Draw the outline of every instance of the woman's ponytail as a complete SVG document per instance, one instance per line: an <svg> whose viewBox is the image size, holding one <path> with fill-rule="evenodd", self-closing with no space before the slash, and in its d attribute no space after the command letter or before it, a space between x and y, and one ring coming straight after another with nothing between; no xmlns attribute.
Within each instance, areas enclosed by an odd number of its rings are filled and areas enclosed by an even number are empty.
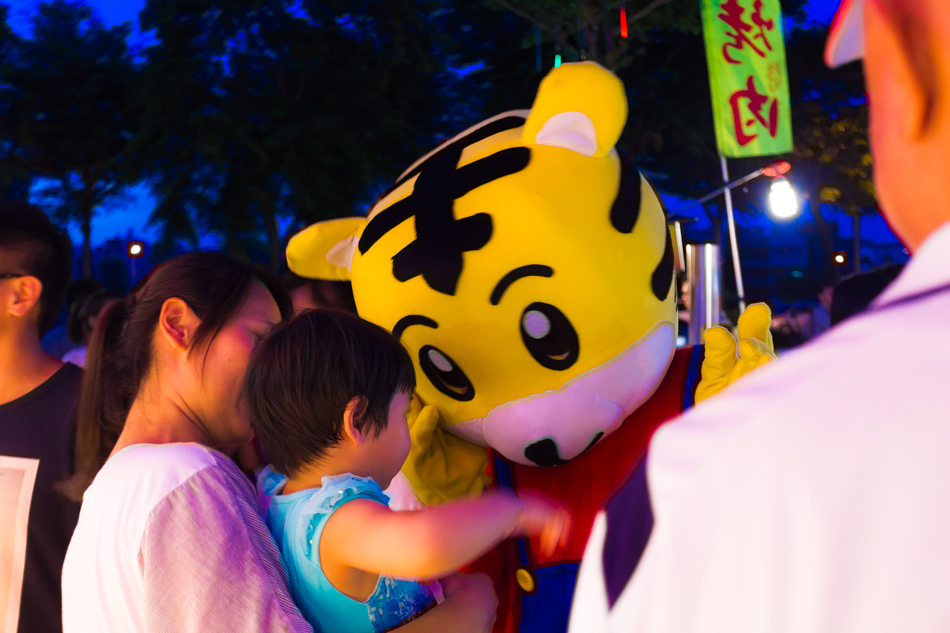
<svg viewBox="0 0 950 633"><path fill-rule="evenodd" d="M113 449L124 424L131 402L126 385L138 383L121 376L118 365L126 365L119 356L123 346L120 342L129 314L134 310L135 295L131 294L124 300L111 302L104 307L87 347L84 374L78 409L76 433L75 468L73 476L58 485L59 490L68 497L80 502L84 493Z"/></svg>

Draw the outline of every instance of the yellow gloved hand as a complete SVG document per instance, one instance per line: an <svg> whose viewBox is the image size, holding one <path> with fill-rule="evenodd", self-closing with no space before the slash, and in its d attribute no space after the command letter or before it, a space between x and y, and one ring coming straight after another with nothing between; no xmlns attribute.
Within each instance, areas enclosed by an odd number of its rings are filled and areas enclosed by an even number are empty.
<svg viewBox="0 0 950 633"><path fill-rule="evenodd" d="M439 423L440 415L437 407L433 405L424 405L414 393L408 414L411 443L410 453L402 469L416 496L426 505L434 505L460 497L479 494L491 482L485 471L489 454L486 448L471 443L446 431Z"/></svg>
<svg viewBox="0 0 950 633"><path fill-rule="evenodd" d="M738 323L738 355L737 351L737 341L725 327L714 327L706 329L704 333L705 353L701 371L701 380L695 392L695 402L698 403L720 392L749 372L777 358L770 329L772 319L769 307L763 303L757 303L750 306L740 315Z"/></svg>

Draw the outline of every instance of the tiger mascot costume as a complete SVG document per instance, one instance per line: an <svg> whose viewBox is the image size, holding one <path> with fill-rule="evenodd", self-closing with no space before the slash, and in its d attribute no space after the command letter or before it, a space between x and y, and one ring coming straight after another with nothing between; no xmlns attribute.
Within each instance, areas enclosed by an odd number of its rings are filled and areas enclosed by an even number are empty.
<svg viewBox="0 0 950 633"><path fill-rule="evenodd" d="M653 430L693 404L703 356L701 347L676 350L676 309L673 249L662 203L651 185L614 148L627 119L627 102L621 80L593 62L558 66L543 80L531 111L513 111L487 119L445 142L411 166L365 217L337 219L312 225L289 240L286 257L291 270L302 277L351 281L360 316L391 331L408 348L417 372L417 388L409 418L413 445L395 495L403 507L436 503L481 492L486 485L541 492L568 504L575 525L569 548L546 557L533 539L510 539L475 566L493 575L500 603L495 631L549 632L565 630L578 566L595 515L610 494L641 460ZM716 392L738 375L733 352L724 369L704 367L706 392Z"/></svg>

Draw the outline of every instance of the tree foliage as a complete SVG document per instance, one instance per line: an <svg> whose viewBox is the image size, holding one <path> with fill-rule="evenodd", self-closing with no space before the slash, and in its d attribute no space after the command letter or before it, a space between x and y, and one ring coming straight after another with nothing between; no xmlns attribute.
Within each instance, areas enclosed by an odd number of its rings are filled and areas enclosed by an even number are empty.
<svg viewBox="0 0 950 633"><path fill-rule="evenodd" d="M135 72L126 42L129 32L128 24L107 29L87 5L56 0L39 5L38 15L33 19L33 37L25 40L6 30L0 78L4 87L3 125L6 148L4 162L22 177L24 173L44 179L46 185L41 193L47 205L61 221L78 221L84 236L83 272L91 276L90 234L93 214L121 191L129 177L122 155L135 129L135 119L130 111L128 97L132 90Z"/></svg>
<svg viewBox="0 0 950 633"><path fill-rule="evenodd" d="M143 116L143 129L132 147L142 172L152 183L160 201L153 218L163 226L166 243L183 238L193 241L204 231L220 233L232 254L246 255L242 246L265 234L271 265L279 265L281 252L280 217L292 217L301 222L352 214L359 203L366 200L370 184L389 178L431 144L443 129L444 112L452 110L439 93L447 71L436 54L445 45L438 3L421 0L366 0L362 2L300 2L294 12L289 1L276 0L248 3L230 1L148 0L141 16L143 29L155 29L159 45L147 51L145 78L138 96Z"/></svg>
<svg viewBox="0 0 950 633"><path fill-rule="evenodd" d="M564 61L588 60L597 62L611 70L617 71L635 61L656 30L684 33L700 33L698 3L694 0L644 0L625 2L605 2L601 0L491 0L497 7L510 12L538 28L543 41L547 41L565 56ZM627 35L622 37L620 12L622 6L626 9Z"/></svg>

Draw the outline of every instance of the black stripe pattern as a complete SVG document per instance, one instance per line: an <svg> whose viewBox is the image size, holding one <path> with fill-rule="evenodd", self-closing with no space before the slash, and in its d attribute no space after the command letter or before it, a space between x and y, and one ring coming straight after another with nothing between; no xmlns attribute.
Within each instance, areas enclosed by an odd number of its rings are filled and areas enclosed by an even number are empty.
<svg viewBox="0 0 950 633"><path fill-rule="evenodd" d="M491 123L445 146L404 176L397 185L418 174L412 194L383 211L369 222L359 241L360 254L364 254L384 235L409 218L415 218L416 239L393 257L393 274L401 282L421 275L432 289L444 294L454 295L463 267L463 253L480 249L490 241L493 229L491 214L481 213L459 220L454 216L454 201L472 190L500 178L523 170L530 162L530 149L523 147L505 149L461 168L456 168L462 152L468 146L503 131L519 127L524 124L525 118L518 116L509 116Z"/></svg>
<svg viewBox="0 0 950 633"><path fill-rule="evenodd" d="M639 217L641 201L641 179L639 171L631 161L621 156L621 174L619 190L610 213L611 222L615 229L621 233L628 234L632 232Z"/></svg>

